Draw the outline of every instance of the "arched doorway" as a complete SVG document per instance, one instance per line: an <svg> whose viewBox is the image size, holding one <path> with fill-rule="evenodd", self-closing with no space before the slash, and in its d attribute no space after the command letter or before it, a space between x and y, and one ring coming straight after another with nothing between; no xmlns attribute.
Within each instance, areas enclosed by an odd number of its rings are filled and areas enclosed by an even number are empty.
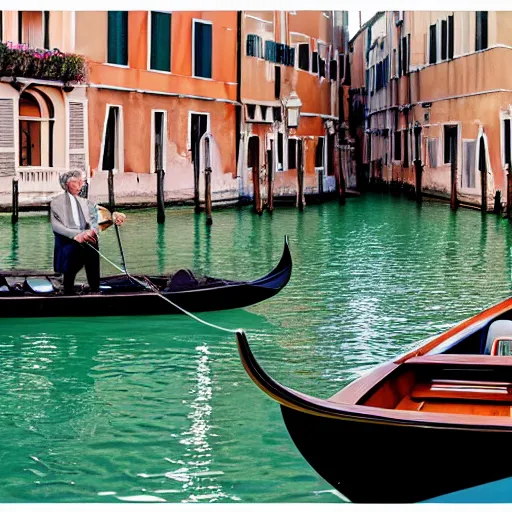
<svg viewBox="0 0 512 512"><path fill-rule="evenodd" d="M37 167L44 166L53 167L53 141L54 111L52 102L45 94L39 91L34 90L30 92L26 91L21 94L19 102L19 167L30 166Z"/></svg>

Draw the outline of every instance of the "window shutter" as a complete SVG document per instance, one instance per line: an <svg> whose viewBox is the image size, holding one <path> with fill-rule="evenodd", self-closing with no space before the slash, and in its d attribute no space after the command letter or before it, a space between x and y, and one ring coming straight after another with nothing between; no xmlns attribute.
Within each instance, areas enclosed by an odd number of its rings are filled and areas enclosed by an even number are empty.
<svg viewBox="0 0 512 512"><path fill-rule="evenodd" d="M199 77L208 78L212 78L212 25L208 23L195 22L194 60L194 75ZM258 43L255 36L253 43L254 44L253 51L258 52Z"/></svg>
<svg viewBox="0 0 512 512"><path fill-rule="evenodd" d="M68 104L68 117L69 121L68 125L69 135L69 168L72 170L76 169L87 173L88 168L87 149L86 139L87 135L86 130L86 103L71 101Z"/></svg>
<svg viewBox="0 0 512 512"><path fill-rule="evenodd" d="M151 48L150 65L151 69L163 71L171 71L170 58L171 60L171 15L168 13L155 12L151 11Z"/></svg>
<svg viewBox="0 0 512 512"><path fill-rule="evenodd" d="M124 65L128 64L128 11L108 11L108 62L113 64Z"/></svg>
<svg viewBox="0 0 512 512"><path fill-rule="evenodd" d="M441 20L441 60L446 60L448 52L447 53L448 47L447 49L448 43L448 25L446 20Z"/></svg>
<svg viewBox="0 0 512 512"><path fill-rule="evenodd" d="M448 17L448 59L453 59L454 55L454 16L452 15Z"/></svg>
<svg viewBox="0 0 512 512"><path fill-rule="evenodd" d="M14 176L16 171L15 168L15 159L16 155L15 146L14 117L14 99L0 99L0 177Z"/></svg>
<svg viewBox="0 0 512 512"><path fill-rule="evenodd" d="M430 26L430 38L429 59L429 64L432 64L436 63L437 59L436 33L436 25L434 24Z"/></svg>

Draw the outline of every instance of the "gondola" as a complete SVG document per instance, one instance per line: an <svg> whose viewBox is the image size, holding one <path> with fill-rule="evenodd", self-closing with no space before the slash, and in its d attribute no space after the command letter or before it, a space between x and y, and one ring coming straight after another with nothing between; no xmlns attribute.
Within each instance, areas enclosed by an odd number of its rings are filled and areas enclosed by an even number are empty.
<svg viewBox="0 0 512 512"><path fill-rule="evenodd" d="M162 299L161 295L180 307L190 312L214 311L246 307L271 298L282 290L290 280L292 269L292 260L287 236L285 236L283 253L277 266L266 276L252 281L234 281L206 276L195 276L189 269L181 269L170 276L116 275L102 277L100 284L100 294L87 293L86 287L78 286L75 295L63 295L61 281L58 275L39 271L22 270L0 271L0 317L114 316L125 315L146 315L183 313L179 309Z"/></svg>
<svg viewBox="0 0 512 512"><path fill-rule="evenodd" d="M512 501L512 298L508 298L440 334L423 341L420 347L378 366L353 382L328 399L315 398L284 386L268 375L258 363L251 351L244 331L238 331L236 336L241 360L246 371L255 384L280 405L284 423L296 447L313 469L349 501L355 503L465 502L469 498L471 502Z"/></svg>

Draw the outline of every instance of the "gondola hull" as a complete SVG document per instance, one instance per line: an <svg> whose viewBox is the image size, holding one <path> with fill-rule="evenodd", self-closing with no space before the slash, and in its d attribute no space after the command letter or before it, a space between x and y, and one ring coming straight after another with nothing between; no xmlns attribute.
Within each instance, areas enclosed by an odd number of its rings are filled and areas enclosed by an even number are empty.
<svg viewBox="0 0 512 512"><path fill-rule="evenodd" d="M249 376L257 386L280 405L285 425L296 447L313 469L349 501L356 503L412 503L434 501L456 502L457 496L466 490L474 501L478 501L478 493L482 491L482 501L489 501L489 489L501 489L495 501L501 502L505 493L512 496L512 297L425 341L420 347L378 366L328 399L316 398L283 386L264 371L251 352L245 332L237 331L237 340L241 361Z"/></svg>
<svg viewBox="0 0 512 512"><path fill-rule="evenodd" d="M350 419L343 421L337 419L319 418L281 406L285 425L296 447L316 472L350 501L354 503L418 503L439 496L512 476L512 467L510 463L512 452L512 433L500 431L463 431L447 428L432 429L411 425L388 425L378 422L367 422Z"/></svg>
<svg viewBox="0 0 512 512"><path fill-rule="evenodd" d="M125 279L125 276L110 276L102 279L102 288L110 290L97 294L79 294L70 296L54 293L47 294L27 293L17 295L8 293L0 294L0 317L16 318L25 317L107 316L180 314L181 310L162 298L166 298L173 303L189 312L215 311L247 307L271 298L283 289L291 278L292 264L287 238L280 262L270 273L259 279L248 282L240 282L217 280L211 280L205 284L179 291L162 291L158 293L144 288L136 282L144 284L146 276L133 276L137 281ZM121 279L128 281L130 286L114 286ZM158 282L162 277L148 277L149 282ZM30 275L29 271L21 274ZM8 271L1 274L9 275Z"/></svg>

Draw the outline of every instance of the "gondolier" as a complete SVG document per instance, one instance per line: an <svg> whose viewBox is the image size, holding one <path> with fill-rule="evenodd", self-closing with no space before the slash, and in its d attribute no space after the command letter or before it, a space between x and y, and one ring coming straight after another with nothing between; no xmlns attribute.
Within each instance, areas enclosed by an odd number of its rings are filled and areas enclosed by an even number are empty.
<svg viewBox="0 0 512 512"><path fill-rule="evenodd" d="M83 176L81 171L68 171L60 176L60 183L65 192L54 199L51 203L51 222L55 238L54 261L54 271L63 274L64 295L74 295L74 284L77 273L85 266L86 274L90 292L98 292L100 283L100 269L98 249L98 234L100 230L98 223L98 205L78 195L84 184ZM115 211L111 218L118 225L122 224L127 216Z"/></svg>

